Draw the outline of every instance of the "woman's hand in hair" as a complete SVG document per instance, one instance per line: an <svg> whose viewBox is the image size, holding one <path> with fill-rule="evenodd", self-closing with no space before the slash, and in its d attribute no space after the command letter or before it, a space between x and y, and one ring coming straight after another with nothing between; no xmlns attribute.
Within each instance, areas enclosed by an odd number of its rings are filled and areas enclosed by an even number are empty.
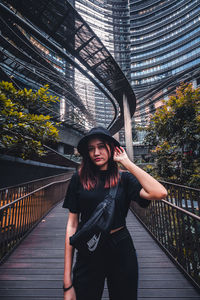
<svg viewBox="0 0 200 300"><path fill-rule="evenodd" d="M129 159L127 155L125 149L124 151L123 147L119 146L121 147L115 147L114 155L113 156L113 160L122 164L123 166L123 163L127 162Z"/></svg>
<svg viewBox="0 0 200 300"><path fill-rule="evenodd" d="M134 164L128 157L125 151L122 147L116 147L114 152L113 159L113 160L122 164L124 168L135 176L142 186L143 187L140 191L140 197L149 200L159 200L163 199L167 197L167 191L164 186L155 179L149 174Z"/></svg>

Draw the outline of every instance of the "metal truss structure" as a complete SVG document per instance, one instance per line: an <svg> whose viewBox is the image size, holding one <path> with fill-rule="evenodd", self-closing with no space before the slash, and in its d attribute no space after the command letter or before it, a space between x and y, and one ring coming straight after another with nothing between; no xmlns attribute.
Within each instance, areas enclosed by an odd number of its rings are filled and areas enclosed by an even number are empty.
<svg viewBox="0 0 200 300"><path fill-rule="evenodd" d="M42 0L38 1L32 0L27 1L23 0L7 0L0 3L0 7L3 12L1 19L1 27L10 34L14 34L18 41L18 47L12 43L1 34L1 43L3 46L1 52L1 60L0 64L4 63L8 68L20 73L22 72L23 76L33 81L45 82L47 78L55 91L59 94L61 90L66 94L66 98L83 112L88 115L80 99L71 86L67 84L65 76L56 76L56 72L36 51L25 36L20 29L21 28L32 35L57 53L61 57L76 68L93 82L106 96L112 102L115 112L115 116L109 127L112 134L116 133L124 125L123 106L123 95L127 96L131 116L135 113L136 101L135 95L127 79L117 63L109 52L85 21L67 1L61 0ZM34 66L37 66L37 70L34 71ZM9 48L9 53L5 50ZM75 57L79 63L75 62ZM23 46L26 42L26 47ZM18 57L17 62L15 57ZM39 68L41 72L38 72Z"/></svg>

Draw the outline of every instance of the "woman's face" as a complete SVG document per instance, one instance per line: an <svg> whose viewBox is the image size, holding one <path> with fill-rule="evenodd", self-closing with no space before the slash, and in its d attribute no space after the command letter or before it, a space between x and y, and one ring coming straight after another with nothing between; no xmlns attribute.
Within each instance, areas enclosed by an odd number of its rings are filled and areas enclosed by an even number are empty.
<svg viewBox="0 0 200 300"><path fill-rule="evenodd" d="M93 138L95 139L91 139L88 143L88 148L89 156L91 160L95 165L99 167L100 170L107 170L108 165L108 161L111 155L111 153L110 146L102 140L98 138Z"/></svg>

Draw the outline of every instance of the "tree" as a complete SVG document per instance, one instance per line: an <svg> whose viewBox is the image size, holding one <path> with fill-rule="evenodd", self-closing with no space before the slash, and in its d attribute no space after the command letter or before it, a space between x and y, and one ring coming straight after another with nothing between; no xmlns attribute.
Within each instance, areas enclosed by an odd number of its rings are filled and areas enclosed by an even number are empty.
<svg viewBox="0 0 200 300"><path fill-rule="evenodd" d="M176 94L170 97L168 101L163 101L163 105L161 108L157 109L155 113L151 118L150 124L147 128L147 134L144 142L149 145L156 159L156 170L158 177L166 180L196 187L200 185L200 161L199 157L200 149L200 117L199 113L200 109L200 89L198 88L194 89L192 85L193 84L183 83L176 89Z"/></svg>
<svg viewBox="0 0 200 300"><path fill-rule="evenodd" d="M53 142L58 141L58 130L56 127L58 124L51 120L51 116L38 113L39 108L46 108L50 107L60 100L56 97L51 95L48 91L48 85L46 85L35 92L25 89L21 90L14 87L12 83L2 81L0 84L0 148L4 153L15 152L20 157L26 159L30 157L34 154L41 156L45 154L44 144L48 142Z"/></svg>

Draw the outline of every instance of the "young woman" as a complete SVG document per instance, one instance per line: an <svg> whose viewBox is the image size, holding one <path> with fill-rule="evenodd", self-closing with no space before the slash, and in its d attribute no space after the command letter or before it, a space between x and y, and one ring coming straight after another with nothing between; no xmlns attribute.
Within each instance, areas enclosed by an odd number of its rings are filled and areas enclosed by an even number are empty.
<svg viewBox="0 0 200 300"><path fill-rule="evenodd" d="M131 238L126 226L126 218L129 206L131 201L136 201L141 207L146 207L150 204L151 200L159 200L166 197L167 193L166 189L157 181L147 173L130 161L125 151L120 145L118 141L113 138L108 130L102 127L95 127L84 137L80 141L77 148L83 159L80 169L72 176L64 202L63 207L69 209L69 213L66 231L65 248L64 281L64 300L100 300L104 289L105 278L107 278L108 293L111 300L137 300L138 272L138 268L136 252ZM104 198L109 191L109 188L116 185L119 179L119 183L115 201L115 210L114 219L109 237L100 252L95 256L91 258L86 258L78 252L75 265L72 272L73 253L75 251L69 242L69 237L73 235L76 231L78 226L82 226L89 218L96 207ZM122 172L120 179L119 177L118 162L128 171Z"/></svg>

